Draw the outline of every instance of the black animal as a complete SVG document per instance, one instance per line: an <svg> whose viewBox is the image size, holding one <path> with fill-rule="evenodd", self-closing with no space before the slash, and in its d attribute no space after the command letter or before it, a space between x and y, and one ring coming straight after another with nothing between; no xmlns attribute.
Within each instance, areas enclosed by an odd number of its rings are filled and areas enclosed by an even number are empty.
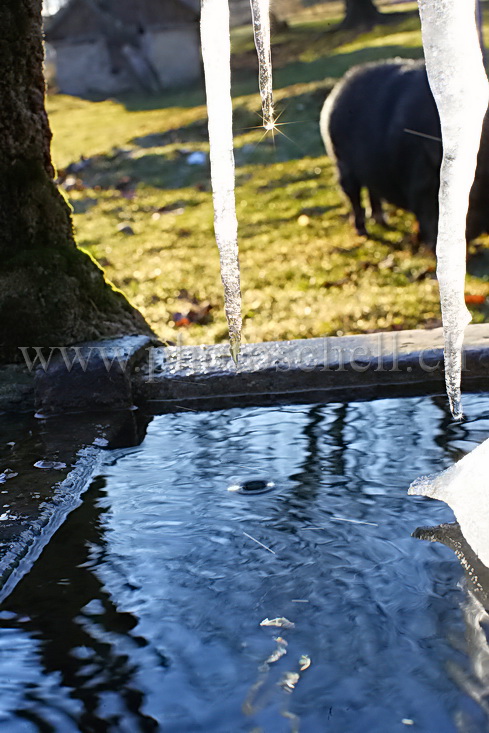
<svg viewBox="0 0 489 733"><path fill-rule="evenodd" d="M355 226L359 234L366 235L365 212L361 202L361 188L366 187L369 193L371 213L375 221L385 224L382 206L382 199L414 213L419 223L419 240L434 247L437 234L438 212L438 194L442 149L439 115L429 86L424 62L399 59L386 62L372 63L352 68L330 93L322 109L320 125L323 139L328 153L336 162L341 186L352 204ZM483 129L476 173L470 196L466 235L468 241L489 229L489 123L487 114Z"/></svg>

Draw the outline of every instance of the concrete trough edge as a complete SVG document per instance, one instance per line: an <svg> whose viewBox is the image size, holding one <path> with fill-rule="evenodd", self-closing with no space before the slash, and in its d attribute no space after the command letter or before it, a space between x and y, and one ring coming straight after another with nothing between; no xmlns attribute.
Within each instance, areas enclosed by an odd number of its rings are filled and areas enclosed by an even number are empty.
<svg viewBox="0 0 489 733"><path fill-rule="evenodd" d="M441 328L429 331L420 330L244 345L238 368L234 366L225 344L213 346L163 347L147 344L147 359L133 365L131 379L134 403L153 413L174 412L184 410L212 410L233 406L342 401L440 393L444 391L443 352L443 337ZM19 580L25 575L67 516L80 502L102 460L103 450L86 442L70 473L58 486L52 499L46 502L41 515L27 526L18 543L0 560L0 602L9 595ZM468 326L465 340L463 380L467 391L489 390L489 324ZM14 388L16 371L9 375L7 407L34 410L34 379L32 375L32 389L28 389L24 372L20 384L20 398L16 398ZM112 412L112 424L123 413ZM5 408L1 401L2 376L0 372L0 409ZM93 373L87 381L87 389L93 385ZM141 343L137 342L137 354L141 353ZM83 382L77 381L78 387L83 390Z"/></svg>
<svg viewBox="0 0 489 733"><path fill-rule="evenodd" d="M31 521L17 541L0 560L0 604L11 593L17 584L29 571L57 530L63 523L68 515L81 503L82 496L89 486L96 471L101 465L103 457L103 450L93 445L84 447L79 451L75 464L67 476L58 486L52 498L44 503L42 512L39 517Z"/></svg>
<svg viewBox="0 0 489 733"><path fill-rule="evenodd" d="M150 348L148 359L133 376L133 391L136 403L156 413L189 409L203 410L224 408L228 406L263 405L291 402L302 402L371 399L391 396L416 395L442 392L444 388L443 347L443 332L440 328L431 330L415 330L340 337L331 337L244 345L237 368L232 362L227 345L168 347ZM464 349L463 386L466 391L489 389L489 323L467 327Z"/></svg>
<svg viewBox="0 0 489 733"><path fill-rule="evenodd" d="M251 344L244 344L237 368L232 361L227 344L204 346L159 346L145 337L128 337L101 342L96 346L114 353L124 353L127 363L127 377L121 379L119 374L105 373L100 361L90 361L87 370L67 370L63 378L61 359L53 360L47 375L16 365L0 367L0 410L8 412L34 411L35 407L51 414L121 408L121 398L125 406L132 403L155 413L193 409L200 410L219 409L234 405L264 405L298 401L311 402L365 399L444 392L443 351L443 331L439 328L431 330L415 330ZM464 352L463 387L469 391L489 389L489 324L476 324L466 328ZM94 349L93 343L66 349ZM124 394L118 395L117 388L122 384Z"/></svg>

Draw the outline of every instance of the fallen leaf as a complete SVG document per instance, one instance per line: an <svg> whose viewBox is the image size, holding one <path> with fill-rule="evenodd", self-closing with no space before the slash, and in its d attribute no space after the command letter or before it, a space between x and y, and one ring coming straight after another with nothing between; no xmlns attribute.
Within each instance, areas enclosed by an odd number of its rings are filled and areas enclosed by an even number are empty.
<svg viewBox="0 0 489 733"><path fill-rule="evenodd" d="M436 277L436 270L434 266L431 266L415 274L412 274L409 278L411 282L418 282L424 279L432 278Z"/></svg>
<svg viewBox="0 0 489 733"><path fill-rule="evenodd" d="M465 303L471 305L479 305L483 304L486 300L486 296L480 295L474 295L466 294L465 297Z"/></svg>
<svg viewBox="0 0 489 733"><path fill-rule="evenodd" d="M328 288L337 287L341 287L351 281L350 278L345 278L335 281L326 281L322 283L321 287Z"/></svg>
<svg viewBox="0 0 489 733"><path fill-rule="evenodd" d="M205 302L200 304L196 299L192 299L189 304L188 308L172 314L172 319L178 327L186 327L192 324L197 324L204 325L211 320L210 312L213 307L211 303ZM186 299L191 299L186 290L180 292L183 294L176 297Z"/></svg>
<svg viewBox="0 0 489 733"><path fill-rule="evenodd" d="M277 617L279 618L271 619L265 618L260 624L260 626L270 626L286 628L290 629L295 627L295 624L284 617Z"/></svg>
<svg viewBox="0 0 489 733"><path fill-rule="evenodd" d="M171 315L174 322L177 327L187 327L190 325L191 321L185 316L179 313L175 313Z"/></svg>
<svg viewBox="0 0 489 733"><path fill-rule="evenodd" d="M283 656L287 653L287 641L278 636L275 640L277 643L277 647L267 659L265 663L268 665L276 662Z"/></svg>
<svg viewBox="0 0 489 733"><path fill-rule="evenodd" d="M287 672L279 683L279 684L285 691L290 692L294 690L296 685L300 678L300 674L293 672Z"/></svg>
<svg viewBox="0 0 489 733"><path fill-rule="evenodd" d="M128 236L132 236L135 234L134 230L130 224L126 222L123 222L117 226L117 231Z"/></svg>

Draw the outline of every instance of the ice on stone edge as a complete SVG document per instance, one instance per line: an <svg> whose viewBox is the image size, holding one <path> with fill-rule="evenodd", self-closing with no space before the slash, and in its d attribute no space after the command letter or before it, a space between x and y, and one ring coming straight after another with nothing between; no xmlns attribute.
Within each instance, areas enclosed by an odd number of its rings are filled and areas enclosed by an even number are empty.
<svg viewBox="0 0 489 733"><path fill-rule="evenodd" d="M465 234L469 195L474 177L483 119L488 106L489 96L488 82L484 69L477 31L475 0L418 0L421 20L423 44L429 81L439 112L442 132L443 150L439 198L440 207L437 246L437 267L444 333L445 373L446 387L452 414L455 419L463 418L460 390L462 355L464 331L471 318L464 301L464 289L466 262L466 247Z"/></svg>
<svg viewBox="0 0 489 733"><path fill-rule="evenodd" d="M266 130L273 130L275 126L273 100L272 68L270 34L270 4L269 0L251 0L252 20L255 44L257 52L259 65L259 86L262 104L263 125Z"/></svg>
<svg viewBox="0 0 489 733"><path fill-rule="evenodd" d="M415 480L409 488L408 494L429 497L447 503L453 511L458 522L464 538L482 562L489 568L489 439L488 439L447 470L433 477L421 477Z"/></svg>
<svg viewBox="0 0 489 733"><path fill-rule="evenodd" d="M231 83L229 14L228 0L202 0L201 9L201 39L207 102L210 151L211 178L214 207L214 228L220 255L221 276L224 288L225 310L229 329L231 354L236 364L240 350L242 321L241 306L240 277L238 255L238 229L235 200L235 167L233 145Z"/></svg>

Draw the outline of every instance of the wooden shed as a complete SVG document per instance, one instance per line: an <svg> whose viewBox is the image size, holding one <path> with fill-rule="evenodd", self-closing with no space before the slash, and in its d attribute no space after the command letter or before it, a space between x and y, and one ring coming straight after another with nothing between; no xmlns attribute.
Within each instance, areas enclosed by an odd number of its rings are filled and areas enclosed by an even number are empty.
<svg viewBox="0 0 489 733"><path fill-rule="evenodd" d="M45 31L46 41L56 52L57 87L63 93L81 96L106 96L131 91L153 91L186 85L196 81L201 75L201 63L199 29L199 13L184 0L70 0L48 23Z"/></svg>

